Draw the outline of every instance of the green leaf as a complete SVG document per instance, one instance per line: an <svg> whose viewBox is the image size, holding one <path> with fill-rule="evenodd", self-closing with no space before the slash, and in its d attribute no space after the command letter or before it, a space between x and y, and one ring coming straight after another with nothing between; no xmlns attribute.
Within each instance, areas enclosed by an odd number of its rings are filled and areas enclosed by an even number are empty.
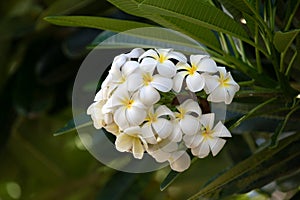
<svg viewBox="0 0 300 200"><path fill-rule="evenodd" d="M171 170L167 176L163 181L160 186L160 190L162 191L166 189L180 174L181 173Z"/></svg>
<svg viewBox="0 0 300 200"><path fill-rule="evenodd" d="M298 170L300 166L300 154L299 150L300 140L300 134L299 132L280 141L278 146L273 149L266 147L245 160L236 165L218 177L207 185L204 186L200 191L190 198L190 200L195 199L220 199L235 193L244 193L263 186L276 179L285 176Z"/></svg>
<svg viewBox="0 0 300 200"><path fill-rule="evenodd" d="M73 119L68 122L67 123L65 126L58 130L54 133L54 136L58 136L66 133L70 133L76 131L76 129L79 129L84 127L91 126L93 122L85 117L78 117L76 120L77 124L75 124L75 120Z"/></svg>
<svg viewBox="0 0 300 200"><path fill-rule="evenodd" d="M181 19L202 27L226 33L236 37L241 38L247 39L248 35L241 26L227 15L218 9L207 2L191 0L184 1L178 0L171 1L165 0L144 0L139 6L142 10L150 12L154 14L173 17Z"/></svg>
<svg viewBox="0 0 300 200"><path fill-rule="evenodd" d="M122 20L107 18L102 17L80 16L52 16L44 18L44 19L49 22L56 25L66 26L85 27L107 30L119 32L125 31L131 29L139 28L144 27L149 27L153 26L145 23L137 22L135 22L126 20Z"/></svg>
<svg viewBox="0 0 300 200"><path fill-rule="evenodd" d="M57 0L49 6L40 16L37 22L36 27L39 30L45 27L46 24L45 23L42 19L47 16L52 15L64 15L69 14L77 10L82 8L96 0Z"/></svg>
<svg viewBox="0 0 300 200"><path fill-rule="evenodd" d="M295 29L297 30L288 31L290 32L285 32L277 31L274 36L273 43L278 52L286 52L286 51L290 46L293 41L296 37L300 31L300 29Z"/></svg>

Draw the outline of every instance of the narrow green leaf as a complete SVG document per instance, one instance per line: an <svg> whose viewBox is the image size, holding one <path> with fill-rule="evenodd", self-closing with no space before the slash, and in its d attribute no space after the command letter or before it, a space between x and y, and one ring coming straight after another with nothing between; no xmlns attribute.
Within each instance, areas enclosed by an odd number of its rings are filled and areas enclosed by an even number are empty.
<svg viewBox="0 0 300 200"><path fill-rule="evenodd" d="M87 118L81 117L79 120L79 118L76 120L77 124L75 124L74 119L70 120L65 126L58 130L54 133L54 136L58 136L66 133L70 133L76 131L76 129L79 129L84 127L91 126L93 122L90 120L85 119Z"/></svg>
<svg viewBox="0 0 300 200"><path fill-rule="evenodd" d="M244 29L235 21L227 15L218 9L207 2L191 0L184 1L178 0L171 1L165 0L144 0L139 6L142 10L150 12L154 14L168 16L178 18L203 27L206 28L222 32L241 38L248 38L248 36Z"/></svg>
<svg viewBox="0 0 300 200"><path fill-rule="evenodd" d="M296 29L288 32L285 32L277 31L274 36L273 43L278 52L286 52L286 51L290 46L293 41L296 37L300 31L300 29Z"/></svg>
<svg viewBox="0 0 300 200"><path fill-rule="evenodd" d="M125 31L131 29L143 27L149 27L153 26L145 23L144 23L125 20L121 20L108 18L101 17L81 16L50 16L43 19L53 24L58 25L65 26L86 27L113 31L120 32Z"/></svg>
<svg viewBox="0 0 300 200"><path fill-rule="evenodd" d="M160 186L160 190L162 191L166 189L180 174L181 173L171 170L167 176L163 181Z"/></svg>
<svg viewBox="0 0 300 200"><path fill-rule="evenodd" d="M200 191L190 198L190 200L195 199L219 199L237 193L244 193L252 190L256 188L259 188L280 177L285 176L298 170L300 166L300 154L299 150L300 140L300 134L299 132L280 141L278 146L273 149L267 147L256 153L250 157L236 165L224 173L219 176L209 184L203 187Z"/></svg>
<svg viewBox="0 0 300 200"><path fill-rule="evenodd" d="M42 12L38 19L36 24L36 28L39 30L45 27L46 24L45 23L42 19L47 16L52 15L64 15L69 14L73 12L86 6L96 0L56 0L45 10Z"/></svg>

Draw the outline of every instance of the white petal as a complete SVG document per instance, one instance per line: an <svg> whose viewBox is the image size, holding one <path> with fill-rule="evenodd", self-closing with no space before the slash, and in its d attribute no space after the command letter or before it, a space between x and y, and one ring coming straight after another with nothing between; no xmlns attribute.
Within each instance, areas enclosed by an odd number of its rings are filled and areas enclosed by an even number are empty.
<svg viewBox="0 0 300 200"><path fill-rule="evenodd" d="M144 149L142 144L140 140L138 138L134 138L133 142L133 146L132 150L134 158L141 159L142 159L144 153Z"/></svg>
<svg viewBox="0 0 300 200"><path fill-rule="evenodd" d="M213 73L217 72L217 66L215 62L215 61L208 57L205 57L201 59L197 66L198 70L198 71L205 72Z"/></svg>
<svg viewBox="0 0 300 200"><path fill-rule="evenodd" d="M158 117L166 115L167 117L167 115L170 116L174 116L174 114L168 107L164 105L160 105L156 110L155 113L157 114L157 118Z"/></svg>
<svg viewBox="0 0 300 200"><path fill-rule="evenodd" d="M156 161L160 163L163 162L167 161L170 156L170 153L169 152L165 152L160 149L158 149L150 153L149 151L149 153Z"/></svg>
<svg viewBox="0 0 300 200"><path fill-rule="evenodd" d="M195 148L192 148L192 154L200 158L204 158L204 157L208 156L208 155L210 151L209 145L208 145L207 141L203 140L201 144Z"/></svg>
<svg viewBox="0 0 300 200"><path fill-rule="evenodd" d="M154 75L153 77L153 81L151 83L152 86L158 90L163 92L167 92L171 90L173 85L172 79L164 77L160 75Z"/></svg>
<svg viewBox="0 0 300 200"><path fill-rule="evenodd" d="M158 118L157 121L153 122L152 125L154 129L159 136L160 138L164 139L168 137L171 133L173 129L173 126L171 122L166 119L160 118Z"/></svg>
<svg viewBox="0 0 300 200"><path fill-rule="evenodd" d="M187 59L185 55L179 52L173 51L169 52L167 55L167 59L171 59L172 58L178 60L180 62L187 62Z"/></svg>
<svg viewBox="0 0 300 200"><path fill-rule="evenodd" d="M209 113L207 114L203 114L200 118L200 122L205 128L209 128L210 130L212 129L214 124L215 114L213 113Z"/></svg>
<svg viewBox="0 0 300 200"><path fill-rule="evenodd" d="M146 57L149 57L158 58L158 53L152 49L150 49L148 50L140 56L138 60L140 61L142 59Z"/></svg>
<svg viewBox="0 0 300 200"><path fill-rule="evenodd" d="M178 150L178 146L177 142L171 142L167 140L164 140L164 143L167 143L163 145L161 143L161 149L166 152L173 152Z"/></svg>
<svg viewBox="0 0 300 200"><path fill-rule="evenodd" d="M140 67L143 71L148 72L152 75L154 71L156 66L157 66L158 61L152 58L145 57L147 58L144 58L140 64Z"/></svg>
<svg viewBox="0 0 300 200"><path fill-rule="evenodd" d="M139 63L135 61L128 61L123 65L122 70L122 72L125 76L126 77L131 74L137 69L138 69L139 65Z"/></svg>
<svg viewBox="0 0 300 200"><path fill-rule="evenodd" d="M141 133L141 128L138 126L132 126L127 128L124 130L124 134L125 133L128 135L138 137Z"/></svg>
<svg viewBox="0 0 300 200"><path fill-rule="evenodd" d="M146 86L145 86L140 89L140 91L139 95L140 99L144 104L150 106L148 105L152 105L156 103L160 100L160 96L159 92L150 85Z"/></svg>
<svg viewBox="0 0 300 200"><path fill-rule="evenodd" d="M226 140L219 138L211 138L207 140L209 144L211 152L212 152L213 156L216 156L220 151L222 149L226 142Z"/></svg>
<svg viewBox="0 0 300 200"><path fill-rule="evenodd" d="M146 115L146 111L142 109L136 107L132 107L128 109L126 109L126 117L130 126L140 125L145 119Z"/></svg>
<svg viewBox="0 0 300 200"><path fill-rule="evenodd" d="M128 75L127 84L128 91L132 92L138 90L141 86L142 88L143 83L143 79L141 74L139 73L134 73L129 76Z"/></svg>
<svg viewBox="0 0 300 200"><path fill-rule="evenodd" d="M137 58L143 54L145 52L144 49L140 48L133 48L135 49L131 50L132 51L126 54L125 55L129 58Z"/></svg>
<svg viewBox="0 0 300 200"><path fill-rule="evenodd" d="M169 141L174 142L180 142L182 140L182 136L183 134L180 127L178 123L173 123L173 131L168 138Z"/></svg>
<svg viewBox="0 0 300 200"><path fill-rule="evenodd" d="M220 122L219 121L215 127L214 127L213 131L214 131L212 135L215 137L231 137L231 134L227 128Z"/></svg>
<svg viewBox="0 0 300 200"><path fill-rule="evenodd" d="M190 91L195 92L201 91L204 87L205 83L205 81L203 77L199 74L196 72L192 75L188 75L186 79L187 86Z"/></svg>
<svg viewBox="0 0 300 200"><path fill-rule="evenodd" d="M125 54L121 54L121 55L116 56L113 61L112 66L113 69L120 69L121 66L126 62L127 58Z"/></svg>
<svg viewBox="0 0 300 200"><path fill-rule="evenodd" d="M174 63L169 60L167 60L162 63L158 63L157 68L159 74L166 77L171 78L174 76L175 76L176 72L176 68L174 64Z"/></svg>
<svg viewBox="0 0 300 200"><path fill-rule="evenodd" d="M173 90L178 93L179 93L182 87L183 81L185 77L188 74L185 71L183 72L178 72L173 79Z"/></svg>
<svg viewBox="0 0 300 200"><path fill-rule="evenodd" d="M198 119L190 115L185 115L183 119L179 122L181 128L183 132L184 133L188 135L192 135L196 134L199 130L200 128L200 124Z"/></svg>
<svg viewBox="0 0 300 200"><path fill-rule="evenodd" d="M133 144L132 137L126 134L123 133L118 136L117 137L115 143L116 149L121 152L127 152L131 149Z"/></svg>
<svg viewBox="0 0 300 200"><path fill-rule="evenodd" d="M220 76L221 76L225 77L227 72L225 67L217 67L217 69L220 74Z"/></svg>
<svg viewBox="0 0 300 200"><path fill-rule="evenodd" d="M202 113L201 109L198 103L195 101L191 99L188 99L184 101L181 105L182 108L188 113L194 113L198 114L199 117Z"/></svg>
<svg viewBox="0 0 300 200"><path fill-rule="evenodd" d="M146 123L142 128L142 134L143 138L148 142L146 143L155 144L157 143L157 141L155 137L150 123Z"/></svg>
<svg viewBox="0 0 300 200"><path fill-rule="evenodd" d="M206 93L209 94L217 87L220 85L219 81L219 77L215 75L212 75L205 73L201 75L204 77L205 82L205 86L204 88Z"/></svg>
<svg viewBox="0 0 300 200"><path fill-rule="evenodd" d="M188 169L191 163L191 161L189 155L184 151L178 151L171 154L171 158L169 160L171 168L176 171L179 172L186 171L184 170Z"/></svg>
<svg viewBox="0 0 300 200"><path fill-rule="evenodd" d="M121 129L123 130L129 127L129 124L126 117L126 113L124 108L121 107L117 109L114 113L114 120L115 122L120 128Z"/></svg>
<svg viewBox="0 0 300 200"><path fill-rule="evenodd" d="M221 102L225 102L227 93L226 88L220 86L218 87L211 93L209 95L207 98L207 100L213 102L217 103ZM229 99L226 100L229 101Z"/></svg>
<svg viewBox="0 0 300 200"><path fill-rule="evenodd" d="M184 141L186 146L189 148L194 148L198 146L201 142L203 139L203 137L199 134L195 134L197 135L185 135L183 138Z"/></svg>
<svg viewBox="0 0 300 200"><path fill-rule="evenodd" d="M198 64L202 58L203 60L204 57L208 57L208 55L191 55L190 57L190 61L192 65L198 65Z"/></svg>

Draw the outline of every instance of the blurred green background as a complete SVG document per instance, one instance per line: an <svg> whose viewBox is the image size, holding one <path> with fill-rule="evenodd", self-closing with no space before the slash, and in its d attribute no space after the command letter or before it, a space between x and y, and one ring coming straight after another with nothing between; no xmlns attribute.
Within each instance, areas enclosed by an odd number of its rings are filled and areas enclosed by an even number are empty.
<svg viewBox="0 0 300 200"><path fill-rule="evenodd" d="M76 132L54 137L53 133L72 119L71 100L72 89L74 80L81 63L90 50L87 48L102 30L83 28L70 28L53 26L43 20L44 16L57 15L79 15L98 16L139 21L145 20L125 14L104 0L12 0L0 2L0 101L1 105L0 116L0 200L24 199L51 200L55 199L70 200L108 199L113 200L139 199L143 200L168 199L185 199L196 193L204 183L229 167L251 155L251 146L246 143L247 139L245 135L235 135L216 158L209 157L195 163L190 169L183 173L165 191L160 191L160 185L170 171L168 167L155 172L140 174L131 174L117 171L104 166L86 151ZM263 195L253 192L247 195L256 199L268 199ZM233 196L228 199L249 199L245 196ZM270 194L275 191L271 184Z"/></svg>

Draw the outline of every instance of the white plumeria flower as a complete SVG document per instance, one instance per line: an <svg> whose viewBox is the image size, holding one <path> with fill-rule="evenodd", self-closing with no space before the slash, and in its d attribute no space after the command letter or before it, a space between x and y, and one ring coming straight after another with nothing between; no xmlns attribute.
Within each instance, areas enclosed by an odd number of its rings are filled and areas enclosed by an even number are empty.
<svg viewBox="0 0 300 200"><path fill-rule="evenodd" d="M160 100L160 95L158 91L165 92L171 91L173 82L170 78L164 77L158 74L153 75L154 71L154 68L150 69L152 70L145 71L144 67L141 66L140 68L141 69L136 72L131 74L128 78L127 84L128 86L128 90L130 91L134 91L139 90L139 97L143 103L150 106L156 103Z"/></svg>
<svg viewBox="0 0 300 200"><path fill-rule="evenodd" d="M173 126L171 122L167 119L166 118L167 116L171 117L170 116L174 117L172 111L164 105L162 105L157 108L155 112L153 106L149 109L147 115L145 119L145 123L142 128L142 131L145 139L148 143L153 144L157 143L158 140L167 138L172 132L173 130Z"/></svg>
<svg viewBox="0 0 300 200"><path fill-rule="evenodd" d="M180 62L186 62L187 60L185 56L182 53L176 52L171 49L156 49L156 51L155 52L152 48L144 53L139 57L139 61L142 60L141 65L147 68L152 69L156 67L159 74L166 77L170 78L176 75L176 68L174 64L170 59L174 59Z"/></svg>
<svg viewBox="0 0 300 200"><path fill-rule="evenodd" d="M103 106L105 103L105 101L98 101L93 103L88 107L87 112L88 115L91 115L92 121L93 119L93 124L96 129L101 129L106 124L105 122L105 114L103 114L102 110ZM110 122L113 120L108 118L107 117L106 122ZM111 116L109 113L106 116Z"/></svg>
<svg viewBox="0 0 300 200"><path fill-rule="evenodd" d="M102 110L104 113L108 112L112 112L113 114L113 118L115 122L120 128L122 130L123 130L131 126L135 126L139 125L145 120L146 114L146 106L142 103L138 97L138 93L130 94L125 86L119 86L114 92L112 96L108 100L104 106Z"/></svg>
<svg viewBox="0 0 300 200"><path fill-rule="evenodd" d="M180 134L180 131L176 129L178 129L178 125L179 125L180 128L184 134L191 135L195 134L200 128L199 117L201 116L202 112L197 102L191 99L187 99L180 105L176 107L178 111L179 112L175 112L175 116L176 118L174 123L175 123L179 124L173 128L176 130L173 134Z"/></svg>
<svg viewBox="0 0 300 200"><path fill-rule="evenodd" d="M191 55L190 57L191 65L185 62L181 62L177 63L176 68L177 66L177 70L180 70L175 76L173 80L174 82L173 86L173 90L176 92L180 92L183 82L184 78L186 78L186 83L187 87L190 91L195 92L201 91L204 87L205 85L205 81L203 76L198 72L203 72L212 73L217 72L217 66L215 62L207 56L201 55Z"/></svg>
<svg viewBox="0 0 300 200"><path fill-rule="evenodd" d="M211 151L213 156L216 156L220 151L223 147L226 141L226 140L222 139L222 137L231 137L231 135L227 128L220 122L217 123L215 127L213 127L214 123L215 114L213 113L208 113L210 114L205 114L200 117L200 121L202 125L202 128L194 135L185 135L183 138L184 142L187 147L191 148L192 153L194 156L198 156L199 158L203 158L209 155L210 150Z"/></svg>
<svg viewBox="0 0 300 200"><path fill-rule="evenodd" d="M148 147L146 142L143 138L141 130L142 129L138 126L134 126L126 129L118 135L117 136L115 143L116 147L117 150L121 152L132 152L134 157L134 158L141 159L142 159L143 156L145 151Z"/></svg>
<svg viewBox="0 0 300 200"><path fill-rule="evenodd" d="M213 102L224 102L229 105L232 101L235 94L239 89L240 87L233 79L229 71L227 73L225 67L218 67L219 76L217 75L213 75L213 76L206 74L204 75L206 84L204 89L207 94L209 94L207 100Z"/></svg>
<svg viewBox="0 0 300 200"><path fill-rule="evenodd" d="M157 143L158 144L150 145L147 151L156 161L160 163L168 161L170 164L171 169L177 171L177 172L181 172L189 168L191 161L190 156L183 150L179 150L179 146L176 142L172 142L167 140L162 140Z"/></svg>

